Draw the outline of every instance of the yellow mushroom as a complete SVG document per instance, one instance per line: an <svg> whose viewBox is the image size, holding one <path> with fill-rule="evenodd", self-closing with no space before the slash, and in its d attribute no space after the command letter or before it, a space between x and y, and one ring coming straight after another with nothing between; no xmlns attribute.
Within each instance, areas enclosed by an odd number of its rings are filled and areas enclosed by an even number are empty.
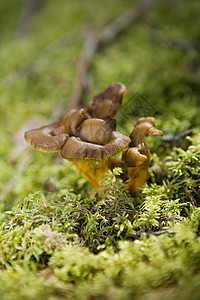
<svg viewBox="0 0 200 300"><path fill-rule="evenodd" d="M124 152L122 158L128 168L128 188L131 194L134 196L138 195L142 186L146 182L148 175L148 169L150 161L150 152L147 145L144 141L147 136L152 135L158 135L162 136L163 132L155 128L155 119L151 117L146 118L140 118L135 125L133 130L131 134L130 133L131 142L128 149Z"/></svg>

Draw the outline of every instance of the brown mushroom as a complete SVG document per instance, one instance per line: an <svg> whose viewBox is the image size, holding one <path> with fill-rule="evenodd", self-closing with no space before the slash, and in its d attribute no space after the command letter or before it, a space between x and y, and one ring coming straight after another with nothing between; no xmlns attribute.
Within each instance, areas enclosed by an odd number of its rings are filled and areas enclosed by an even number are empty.
<svg viewBox="0 0 200 300"><path fill-rule="evenodd" d="M163 132L155 128L155 118L140 118L135 125L133 130L130 136L131 140L130 148L125 151L122 158L128 168L128 188L131 194L135 196L139 194L140 189L147 179L148 175L148 169L150 161L150 153L148 147L144 141L147 136L152 135L158 135L162 136Z"/></svg>
<svg viewBox="0 0 200 300"><path fill-rule="evenodd" d="M77 110L72 110L65 114L61 120L55 123L37 129L31 130L25 133L25 138L28 143L38 150L46 152L61 151L61 156L66 159L70 160L88 180L95 188L99 187L101 178L104 177L108 169L108 162L111 157L129 145L130 139L119 132L115 131L116 123L111 117L113 117L121 106L123 96L127 91L125 86L120 83L114 83L103 92L94 97L93 103L85 106L85 108Z"/></svg>

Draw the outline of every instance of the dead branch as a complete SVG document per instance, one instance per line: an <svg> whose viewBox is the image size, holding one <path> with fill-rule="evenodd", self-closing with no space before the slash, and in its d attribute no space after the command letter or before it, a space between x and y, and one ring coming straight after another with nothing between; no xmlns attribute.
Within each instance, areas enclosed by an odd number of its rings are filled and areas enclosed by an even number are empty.
<svg viewBox="0 0 200 300"><path fill-rule="evenodd" d="M42 59L40 58L45 57L50 53L56 51L61 50L65 47L68 46L76 40L78 35L77 33L81 33L79 34L82 35L84 30L85 30L85 26L84 25L81 29L79 28L75 28L59 37L57 40L55 40L39 52L30 62L19 68L18 69L11 72L4 77L0 78L0 85L10 85L14 84L24 76L28 76L32 71L38 59Z"/></svg>
<svg viewBox="0 0 200 300"><path fill-rule="evenodd" d="M179 49L183 51L196 51L200 49L200 40L196 40L192 41L176 38L178 39L176 39L168 37L165 36L160 33L159 32L158 30L148 27L148 31L151 38L154 42L167 46L167 47L171 47Z"/></svg>
<svg viewBox="0 0 200 300"><path fill-rule="evenodd" d="M31 161L28 151L24 151L24 155L21 161L17 167L16 172L14 174L7 183L5 188L3 192L1 193L0 198L0 199L4 199L6 197L12 192L14 187L19 181L22 175L25 171L28 166L30 165Z"/></svg>
<svg viewBox="0 0 200 300"><path fill-rule="evenodd" d="M13 175L7 183L4 192L1 193L0 198L1 199L5 198L7 196L12 192L14 187L19 181L32 161L30 154L28 145L27 144L24 139L24 132L35 127L44 125L43 124L43 120L39 118L34 118L36 119L31 119L29 120L24 124L22 126L18 131L13 138L15 145L12 150L10 155L10 159L13 163L19 160L19 164L16 167L15 173ZM57 120L57 114L61 114L62 107L61 108L60 103L53 112L49 119L49 123L51 121L55 121L56 118ZM56 192L56 185L55 181L52 177L49 182L47 188L49 192Z"/></svg>
<svg viewBox="0 0 200 300"><path fill-rule="evenodd" d="M98 35L90 31L89 32L84 42L79 62L77 68L77 73L74 87L74 91L72 92L72 96L69 103L68 109L73 109L80 105L84 97L89 89L90 84L89 80L90 76L89 76L88 72L93 60L95 54L101 50L106 46L112 42L117 36L129 27L132 23L141 18L141 16L155 5L155 0L143 0L129 9L124 13L118 17L111 23L104 28L102 32Z"/></svg>
<svg viewBox="0 0 200 300"><path fill-rule="evenodd" d="M148 237L152 235L157 236L168 233L174 233L174 229L168 229L170 230L166 230L154 232L141 232L133 230L132 232L137 238L144 237L142 236Z"/></svg>
<svg viewBox="0 0 200 300"><path fill-rule="evenodd" d="M175 134L166 134L163 136L163 140L167 143L169 143L171 147L172 147L178 143L184 140L188 137L193 135L193 131L194 131L193 129L189 129L178 133L179 134L173 135Z"/></svg>
<svg viewBox="0 0 200 300"><path fill-rule="evenodd" d="M69 104L68 109L70 110L76 108L82 101L84 97L89 89L90 85L89 77L90 79L90 77L88 72L94 56L97 50L97 39L93 33L94 32L90 31L85 39L82 50L79 62L77 67L76 78L74 88Z"/></svg>
<svg viewBox="0 0 200 300"><path fill-rule="evenodd" d="M20 18L19 23L19 25L17 29L17 34L16 32L17 37L24 37L28 35L30 31L34 18L40 10L42 6L43 2L42 0L27 0L25 3L25 4L22 9Z"/></svg>
<svg viewBox="0 0 200 300"><path fill-rule="evenodd" d="M106 27L102 32L97 42L97 49L99 50L103 47L104 47L114 40L118 35L128 28L131 24L139 19L149 10L153 8L155 4L155 0L142 0L144 1L140 1L132 7L127 10L127 11L117 18L110 24L106 26Z"/></svg>

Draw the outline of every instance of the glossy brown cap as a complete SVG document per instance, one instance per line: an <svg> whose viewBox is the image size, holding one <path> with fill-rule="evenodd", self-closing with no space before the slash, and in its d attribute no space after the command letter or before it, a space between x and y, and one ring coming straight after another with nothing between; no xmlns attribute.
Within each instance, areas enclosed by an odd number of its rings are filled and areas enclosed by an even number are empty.
<svg viewBox="0 0 200 300"><path fill-rule="evenodd" d="M121 108L123 96L127 93L127 89L125 85L117 82L118 83L114 83L101 93L95 96L94 95L93 103L89 103L86 107L86 108L88 112L91 116L93 118L100 118L104 119L106 118L115 116L118 110Z"/></svg>
<svg viewBox="0 0 200 300"><path fill-rule="evenodd" d="M102 119L92 118L84 121L81 125L78 131L78 135L82 141L90 142L96 144L104 145L108 143L111 137L112 131L111 127L108 122L107 122Z"/></svg>
<svg viewBox="0 0 200 300"><path fill-rule="evenodd" d="M34 129L26 132L24 136L26 141L33 147L40 151L47 152L56 152L60 150L66 141L68 137L68 134L63 133L61 123L60 121L47 126L44 126L38 129Z"/></svg>
<svg viewBox="0 0 200 300"><path fill-rule="evenodd" d="M77 130L81 123L88 118L88 117L87 113L85 109L81 108L82 109L75 109L70 111L64 115L61 121L61 125L62 129L63 132L72 135L77 135Z"/></svg>
<svg viewBox="0 0 200 300"><path fill-rule="evenodd" d="M110 118L115 115L117 111L121 106L123 96L127 91L125 86L120 83L114 83L103 92L94 97L94 100L92 104L88 104L85 108L74 110L72 110L65 114L61 120L50 125L28 131L25 134L26 141L38 150L46 152L55 152L61 150L61 155L65 158L73 159L90 158L103 158L104 156L109 157L115 154L128 146L130 139L123 135L114 131L116 126L115 121Z"/></svg>
<svg viewBox="0 0 200 300"><path fill-rule="evenodd" d="M85 109L80 109L78 110L73 110L69 112L63 116L62 120L40 128L31 130L26 132L24 136L26 141L35 148L40 151L47 152L55 152L60 151L62 147L66 141L69 135L77 135L77 129L80 125L87 117Z"/></svg>
<svg viewBox="0 0 200 300"><path fill-rule="evenodd" d="M163 134L163 132L162 131L155 128L155 119L152 117L148 117L146 118L141 118L137 121L131 134L130 133L131 143L130 147L134 147L138 145L143 143L145 138L149 136L150 135L158 135L162 136Z"/></svg>
<svg viewBox="0 0 200 300"><path fill-rule="evenodd" d="M124 152L122 158L125 163L127 167L137 167L144 164L149 163L149 161L148 159L150 154L147 147L145 148L147 149L142 149L143 145L139 146L130 148Z"/></svg>

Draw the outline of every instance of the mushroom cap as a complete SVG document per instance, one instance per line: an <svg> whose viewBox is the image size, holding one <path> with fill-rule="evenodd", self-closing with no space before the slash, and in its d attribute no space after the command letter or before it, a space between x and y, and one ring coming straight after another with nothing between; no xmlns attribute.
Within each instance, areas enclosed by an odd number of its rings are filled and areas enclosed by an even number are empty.
<svg viewBox="0 0 200 300"><path fill-rule="evenodd" d="M155 118L151 117L141 117L143 118L139 118L134 126L135 127L142 123L146 123L150 124L152 124L150 125L155 127Z"/></svg>
<svg viewBox="0 0 200 300"><path fill-rule="evenodd" d="M127 91L125 85L118 83L114 83L103 92L95 96L92 104L88 104L85 108L72 110L65 114L61 120L52 124L25 132L25 138L28 143L38 150L45 152L54 152L62 150L61 155L65 158L73 159L90 158L99 159L105 157L109 157L117 153L128 146L130 142L129 138L115 131L116 126L116 122L110 118L115 115L117 111L121 106L123 96Z"/></svg>
<svg viewBox="0 0 200 300"><path fill-rule="evenodd" d="M24 136L26 141L35 148L40 151L47 152L56 152L60 150L66 141L69 135L77 135L77 129L83 121L87 118L87 114L84 108L77 110L73 110L69 112L63 116L62 120L40 128L31 130L26 132Z"/></svg>
<svg viewBox="0 0 200 300"><path fill-rule="evenodd" d="M148 148L145 144L143 144L136 147L132 147L125 151L123 154L122 158L125 163L127 167L137 167L143 165L147 165L147 167L148 167L150 156L150 154Z"/></svg>
<svg viewBox="0 0 200 300"><path fill-rule="evenodd" d="M117 82L118 83L114 83L101 93L95 96L94 95L93 103L89 103L86 107L87 110L90 115L94 118L100 118L104 119L106 118L115 116L117 112L121 107L123 96L127 93L127 89L125 85Z"/></svg>
<svg viewBox="0 0 200 300"><path fill-rule="evenodd" d="M96 144L104 145L108 143L110 139L112 132L112 130L110 124L102 119L92 118L84 121L83 122L80 127L78 131L78 135L81 139L83 141L90 142Z"/></svg>
<svg viewBox="0 0 200 300"><path fill-rule="evenodd" d="M128 146L130 142L130 138L122 134L117 131L113 131L111 135L110 141L105 145L92 144L92 143L87 142L83 141L79 138L75 137L69 137L63 147L61 151L61 155L62 157L71 161L87 159L93 159L97 160L109 158L114 155L116 154Z"/></svg>
<svg viewBox="0 0 200 300"><path fill-rule="evenodd" d="M34 129L26 132L24 136L26 141L32 146L38 150L44 152L56 152L60 150L66 141L68 137L68 134L64 133L63 134L61 122L60 121L47 126L44 126L38 129Z"/></svg>
<svg viewBox="0 0 200 300"><path fill-rule="evenodd" d="M72 135L77 135L77 130L81 123L89 117L85 109L81 108L82 109L75 109L70 111L64 115L61 121L61 124L63 132Z"/></svg>
<svg viewBox="0 0 200 300"><path fill-rule="evenodd" d="M136 146L144 142L145 137L147 137L150 135L158 135L162 136L163 134L163 132L162 131L155 128L155 119L152 117L149 117L145 118L141 118L137 121L131 134L130 133L131 143L130 147Z"/></svg>

